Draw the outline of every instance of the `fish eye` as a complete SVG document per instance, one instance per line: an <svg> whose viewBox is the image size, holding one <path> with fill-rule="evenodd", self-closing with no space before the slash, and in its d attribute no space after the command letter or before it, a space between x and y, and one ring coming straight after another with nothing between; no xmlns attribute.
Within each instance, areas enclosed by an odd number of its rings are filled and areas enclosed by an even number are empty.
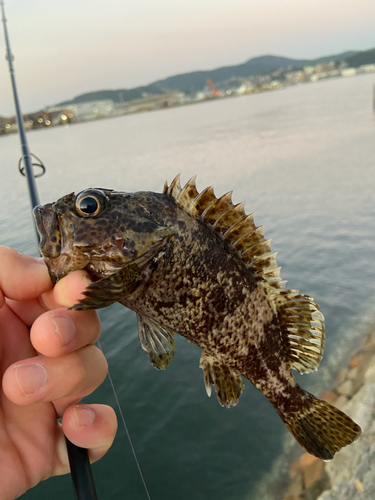
<svg viewBox="0 0 375 500"><path fill-rule="evenodd" d="M105 195L102 191L98 190L90 189L82 192L77 195L75 202L75 210L78 215L84 217L94 217L103 211L107 204L107 199Z"/></svg>

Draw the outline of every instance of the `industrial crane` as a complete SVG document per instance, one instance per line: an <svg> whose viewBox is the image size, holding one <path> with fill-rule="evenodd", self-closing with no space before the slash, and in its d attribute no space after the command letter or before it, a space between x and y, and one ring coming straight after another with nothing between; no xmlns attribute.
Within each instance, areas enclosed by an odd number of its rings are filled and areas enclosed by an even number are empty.
<svg viewBox="0 0 375 500"><path fill-rule="evenodd" d="M215 86L211 79L207 79L206 81L210 88L212 92L212 96L215 98L220 96L220 93Z"/></svg>

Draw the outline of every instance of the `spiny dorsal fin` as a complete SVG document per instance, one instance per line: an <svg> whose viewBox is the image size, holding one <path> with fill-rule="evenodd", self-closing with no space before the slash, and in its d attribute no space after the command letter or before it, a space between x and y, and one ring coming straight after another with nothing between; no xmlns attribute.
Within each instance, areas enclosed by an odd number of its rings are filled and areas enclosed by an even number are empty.
<svg viewBox="0 0 375 500"><path fill-rule="evenodd" d="M324 345L324 318L319 310L319 306L309 296L300 294L294 290L285 290L285 282L280 279L280 269L277 265L276 254L271 252L270 240L265 239L263 233L263 226L256 226L254 222L254 214L246 215L244 208L244 202L234 205L231 200L232 191L217 199L214 193L213 187L208 187L199 193L196 188L194 177L181 189L179 175L172 182L170 186L166 183L164 189L165 194L187 213L212 227L214 231L222 236L229 246L254 274L265 289L270 303L278 316L285 339L286 348L292 368L304 373L316 370L322 357Z"/></svg>
<svg viewBox="0 0 375 500"><path fill-rule="evenodd" d="M231 191L218 198L214 194L212 185L199 193L195 183L196 176L189 180L182 189L180 183L180 175L177 175L169 187L166 181L163 191L165 195L176 203L179 207L192 216L197 218L211 227L217 233L222 235L224 239L248 267L252 269L263 285L271 290L278 289L282 291L285 287L285 282L280 279L279 267L276 262L276 254L272 254L269 240L264 239L263 226L256 226L254 222L254 214L246 215L244 208L244 202L234 205L231 199Z"/></svg>

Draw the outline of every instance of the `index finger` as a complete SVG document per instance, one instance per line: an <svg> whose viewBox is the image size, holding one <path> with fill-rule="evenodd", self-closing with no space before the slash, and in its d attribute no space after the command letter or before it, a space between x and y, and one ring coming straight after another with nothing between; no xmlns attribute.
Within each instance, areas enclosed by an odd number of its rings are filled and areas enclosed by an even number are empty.
<svg viewBox="0 0 375 500"><path fill-rule="evenodd" d="M55 286L51 284L51 288L40 296L34 299L26 300L13 300L7 299L7 303L11 308L26 325L31 326L38 317L47 311L63 307L69 307L77 303L79 299L85 297L81 294L91 282L88 277L88 274L84 271L74 271L60 280Z"/></svg>
<svg viewBox="0 0 375 500"><path fill-rule="evenodd" d="M78 270L72 272L58 281L52 290L50 290L42 296L43 302L47 309L53 309L61 307L71 307L78 302L79 299L83 299L84 297L83 293L91 282L86 271L84 270Z"/></svg>

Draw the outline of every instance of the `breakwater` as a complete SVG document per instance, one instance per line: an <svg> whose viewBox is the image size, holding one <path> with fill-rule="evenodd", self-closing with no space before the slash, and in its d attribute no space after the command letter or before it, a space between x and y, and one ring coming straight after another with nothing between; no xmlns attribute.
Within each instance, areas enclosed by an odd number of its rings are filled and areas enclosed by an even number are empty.
<svg viewBox="0 0 375 500"><path fill-rule="evenodd" d="M305 453L291 464L289 470L289 483L281 499L290 500L369 500L374 498L375 493L375 328L375 322L369 329L361 346L352 355L347 366L338 372L332 388L322 393L320 397L330 403L344 411L362 426L362 435L356 442L337 453L332 461L326 462Z"/></svg>

